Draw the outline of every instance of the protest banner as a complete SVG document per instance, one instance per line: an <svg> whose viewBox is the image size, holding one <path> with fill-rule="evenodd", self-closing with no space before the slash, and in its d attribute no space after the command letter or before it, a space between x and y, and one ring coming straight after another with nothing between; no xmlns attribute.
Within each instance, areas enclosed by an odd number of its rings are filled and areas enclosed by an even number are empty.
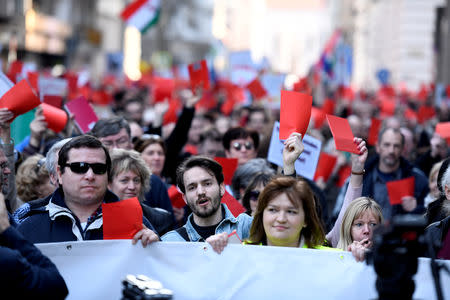
<svg viewBox="0 0 450 300"><path fill-rule="evenodd" d="M141 244L133 245L130 240L110 240L106 241L71 242L44 244L37 244L38 248L55 263L66 282L69 290L68 300L77 299L121 299L122 282L127 274L142 274L159 281L167 288L174 292L174 299L180 300L201 299L324 299L330 300L337 299L355 300L376 299L377 295L375 287L376 274L371 266L364 263L357 263L349 252L278 247L229 244L219 256L207 243L158 242L143 248ZM416 287L413 299L436 299L433 282L428 259L420 258L418 270L414 278ZM450 285L442 284L445 299L450 298ZM441 272L441 283L449 282L450 277L446 272ZM450 260L441 262L450 267Z"/></svg>

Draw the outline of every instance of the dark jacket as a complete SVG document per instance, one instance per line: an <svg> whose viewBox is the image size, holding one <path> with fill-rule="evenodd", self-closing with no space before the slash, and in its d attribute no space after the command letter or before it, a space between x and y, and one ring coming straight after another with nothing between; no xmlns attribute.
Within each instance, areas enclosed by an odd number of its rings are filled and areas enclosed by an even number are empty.
<svg viewBox="0 0 450 300"><path fill-rule="evenodd" d="M446 197L442 195L439 198L429 204L427 208L426 215L427 225L431 225L430 224L441 220L445 218L446 216L442 209L442 204L446 201Z"/></svg>
<svg viewBox="0 0 450 300"><path fill-rule="evenodd" d="M144 204L154 208L158 207L163 209L167 211L173 216L173 209L168 193L165 183L156 175L152 174L150 178L150 190L145 193L145 199Z"/></svg>
<svg viewBox="0 0 450 300"><path fill-rule="evenodd" d="M396 205L390 206L389 199L385 182L380 178L378 168L379 156L377 155L365 163L365 173L363 181L363 187L362 196L372 197L381 207L385 218L388 219L397 214L406 214L401 205ZM427 177L418 169L414 167L408 161L401 157L400 160L400 167L395 173L396 180L404 179L413 176L415 177L414 196L417 201L417 208L411 212L413 214L420 214L425 212L424 204L424 200L429 191ZM377 183L381 190L374 190Z"/></svg>
<svg viewBox="0 0 450 300"><path fill-rule="evenodd" d="M0 235L0 287L2 299L63 299L68 295L68 290L63 278L62 278L55 265L46 257L32 244L23 237L17 230L11 226Z"/></svg>
<svg viewBox="0 0 450 300"><path fill-rule="evenodd" d="M447 216L447 217L439 221L433 223L429 225L426 229L427 238L429 238L429 241L433 243L433 246L436 252L437 255L439 251L443 246L442 244L444 240L448 233L450 226L450 216ZM445 257L445 259L450 259L449 257Z"/></svg>
<svg viewBox="0 0 450 300"><path fill-rule="evenodd" d="M24 220L17 228L27 239L33 243L42 243L87 240L103 240L103 223L102 214L97 215L89 221L85 230L82 229L79 219L68 209L65 203L62 189L58 188L50 197L47 205L39 207L29 212L29 217ZM104 203L110 203L119 201L118 197L108 190L105 195L104 199ZM143 221L144 225L155 232L156 231L150 222L144 216Z"/></svg>
<svg viewBox="0 0 450 300"><path fill-rule="evenodd" d="M172 215L167 211L163 209L159 208L154 208L142 203L141 202L141 206L143 211L143 215L149 220L156 230L156 232L160 237L169 231L173 230L174 221Z"/></svg>

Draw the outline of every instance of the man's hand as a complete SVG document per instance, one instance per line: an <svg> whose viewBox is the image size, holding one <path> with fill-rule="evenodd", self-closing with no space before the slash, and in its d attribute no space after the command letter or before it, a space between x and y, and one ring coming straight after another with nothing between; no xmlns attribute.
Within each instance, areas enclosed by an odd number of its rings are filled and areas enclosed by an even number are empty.
<svg viewBox="0 0 450 300"><path fill-rule="evenodd" d="M213 235L207 238L206 241L207 242L212 246L213 250L219 254L222 252L227 245L228 243L228 234L227 232L223 232L223 233Z"/></svg>
<svg viewBox="0 0 450 300"><path fill-rule="evenodd" d="M155 127L159 127L161 126L163 122L163 118L169 108L169 101L167 98L163 100L165 101L155 103L153 108L154 110L154 117L152 126Z"/></svg>
<svg viewBox="0 0 450 300"><path fill-rule="evenodd" d="M132 243L134 245L139 241L137 240L141 240L142 244L144 248L149 244L153 242L159 241L159 239L156 233L149 229L144 225L143 224L143 229L142 229L138 232L137 232L133 238Z"/></svg>
<svg viewBox="0 0 450 300"><path fill-rule="evenodd" d="M411 196L405 196L400 200L402 200L402 204L403 210L407 211L405 212L410 212L414 210L417 206L417 201L415 197Z"/></svg>
<svg viewBox="0 0 450 300"><path fill-rule="evenodd" d="M295 173L295 162L301 154L303 152L304 148L302 141L302 134L294 132L284 141L283 156L283 170L285 175L290 175Z"/></svg>
<svg viewBox="0 0 450 300"><path fill-rule="evenodd" d="M8 214L5 203L4 196L1 192L0 194L0 234L2 233L10 226Z"/></svg>
<svg viewBox="0 0 450 300"><path fill-rule="evenodd" d="M12 120L14 117L14 113L10 111L6 108L0 108L0 138L2 138L3 142L6 143L10 143L10 124Z"/></svg>
<svg viewBox="0 0 450 300"><path fill-rule="evenodd" d="M191 90L187 89L183 90L179 94L182 101L187 108L193 108L200 100L202 98L203 92L202 88L197 88L197 89L194 95Z"/></svg>
<svg viewBox="0 0 450 300"><path fill-rule="evenodd" d="M30 124L30 142L29 142L31 146L38 148L40 147L41 140L47 128L47 124L45 120L45 118L43 114L43 110L40 105L36 110L35 114L35 118L33 120Z"/></svg>
<svg viewBox="0 0 450 300"><path fill-rule="evenodd" d="M364 165L367 159L368 153L367 146L366 148L366 143L363 139L355 137L354 142L357 146L357 147L360 152L360 154L351 154L351 157L352 171L356 172L360 172L364 169Z"/></svg>

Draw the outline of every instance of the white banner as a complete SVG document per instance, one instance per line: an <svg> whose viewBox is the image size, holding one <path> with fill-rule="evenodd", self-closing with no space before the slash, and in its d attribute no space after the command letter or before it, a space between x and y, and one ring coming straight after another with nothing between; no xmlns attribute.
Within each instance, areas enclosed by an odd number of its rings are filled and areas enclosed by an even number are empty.
<svg viewBox="0 0 450 300"><path fill-rule="evenodd" d="M295 163L295 167L296 173L308 179L313 180L316 170L320 154L322 142L314 137L305 134L302 140L304 148L304 150ZM279 138L279 131L280 125L279 121L274 123L273 130L269 147L267 160L270 162L282 167L283 165L283 159L282 155L284 146L283 142Z"/></svg>
<svg viewBox="0 0 450 300"><path fill-rule="evenodd" d="M375 299L377 295L375 288L376 275L372 267L355 261L349 252L304 249L280 247L237 245L228 245L222 254L218 255L205 243L181 243L157 242L144 249L140 244L132 245L130 240L118 240L114 241L97 241L44 244L37 245L57 266L69 287L69 295L67 299L120 299L122 287L121 281L128 274L142 274L159 281L167 288L174 292L174 299L317 299L343 299L350 300ZM436 299L428 259L420 259L418 271L415 277L416 289L413 299ZM450 300L450 276L441 272L441 281L445 298ZM450 261L446 261L447 266L450 267Z"/></svg>

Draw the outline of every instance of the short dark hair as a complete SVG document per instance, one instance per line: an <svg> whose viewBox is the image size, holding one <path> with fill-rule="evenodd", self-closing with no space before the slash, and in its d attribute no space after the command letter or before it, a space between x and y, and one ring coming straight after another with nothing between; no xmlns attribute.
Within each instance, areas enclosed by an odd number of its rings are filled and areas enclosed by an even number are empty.
<svg viewBox="0 0 450 300"><path fill-rule="evenodd" d="M129 137L131 138L131 130L129 125L125 118L121 117L110 117L112 118L101 119L97 121L95 125L92 129L90 133L94 137L101 138L117 134L123 128L125 129Z"/></svg>
<svg viewBox="0 0 450 300"><path fill-rule="evenodd" d="M210 140L210 141L221 142L222 140L222 136L219 131L215 128L211 128L201 133L200 136L199 142L202 143L205 141Z"/></svg>
<svg viewBox="0 0 450 300"><path fill-rule="evenodd" d="M388 130L392 130L395 134L399 134L401 138L401 143L402 147L404 146L405 142L405 138L400 129L389 127L385 127L381 129L378 135L378 144L381 144L381 141L383 136Z"/></svg>
<svg viewBox="0 0 450 300"><path fill-rule="evenodd" d="M233 127L235 128L230 128L224 135L222 140L224 148L224 149L229 150L230 150L230 145L232 140L243 138L241 139L245 139L249 137L253 140L255 150L257 150L259 145L259 135L256 131L248 130L242 127Z"/></svg>
<svg viewBox="0 0 450 300"><path fill-rule="evenodd" d="M107 172L108 176L108 180L110 180L111 168L111 160L108 149L102 144L100 140L93 136L85 134L85 135L78 136L72 139L62 146L58 154L59 155L58 160L58 164L60 168L61 173L64 173L65 169L63 167L66 163L68 159L68 154L71 149L87 148L92 149L103 149L106 158Z"/></svg>
<svg viewBox="0 0 450 300"><path fill-rule="evenodd" d="M214 175L219 185L223 183L224 177L222 167L219 163L212 159L208 157L204 156L192 156L188 158L178 167L177 172L176 180L178 188L184 193L185 193L184 177L184 173L189 170L195 167L199 167L205 169L209 173Z"/></svg>

